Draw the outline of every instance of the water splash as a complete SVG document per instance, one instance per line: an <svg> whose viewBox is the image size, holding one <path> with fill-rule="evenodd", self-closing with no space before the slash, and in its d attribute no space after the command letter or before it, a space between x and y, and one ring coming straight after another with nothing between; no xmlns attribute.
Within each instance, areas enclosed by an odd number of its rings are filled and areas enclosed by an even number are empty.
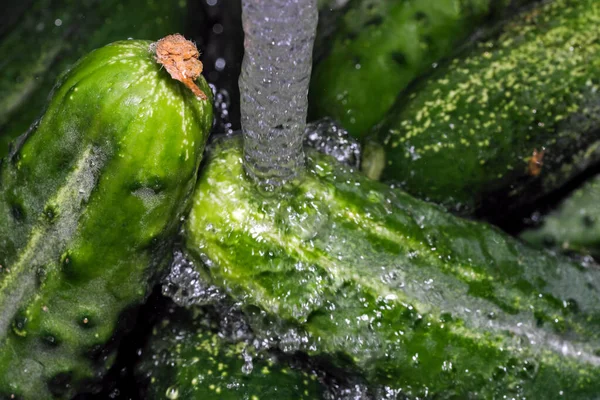
<svg viewBox="0 0 600 400"><path fill-rule="evenodd" d="M304 167L303 137L305 128L308 103L307 96L311 70L313 46L318 18L317 0L242 0L242 18L245 35L244 44L245 51L239 83L241 95L241 121L244 138L244 163L246 171L261 184L269 186L279 186L299 174Z"/></svg>
<svg viewBox="0 0 600 400"><path fill-rule="evenodd" d="M210 285L203 280L200 274L195 268L192 262L188 261L181 252L176 251L170 268L170 272L163 281L162 290L163 295L172 299L177 305L185 307L193 305L201 305L212 304L220 301L225 298L225 294L220 290L214 286Z"/></svg>
<svg viewBox="0 0 600 400"><path fill-rule="evenodd" d="M241 356L244 362L241 372L248 375L253 372L257 355L261 355L269 354L280 362L289 363L293 368L306 371L316 375L327 390L323 394L323 400L375 400L368 393L368 388L359 376L351 375L330 375L317 360L305 356L295 357L305 349L310 340L306 333L294 327L277 320L273 320L264 312L254 309L244 312L242 304L235 302L208 282L200 271L203 267L189 260L180 250L175 250L169 273L162 283L163 294L173 300L178 305L171 305L166 313L174 321L180 321L183 315L180 306L187 308L194 316L194 320L199 326L208 327L227 343L236 343L241 349ZM159 364L172 365L174 352L162 352L152 357L152 362ZM181 344L193 330L186 334L178 333L173 337ZM177 386L171 386L165 395L176 394ZM396 397L382 396L375 397L384 400L390 400ZM263 327L255 332L250 325Z"/></svg>
<svg viewBox="0 0 600 400"><path fill-rule="evenodd" d="M345 129L332 119L326 118L311 123L306 126L305 137L305 144L318 150L319 152L330 155L340 162L355 168L360 168L361 152L361 146Z"/></svg>
<svg viewBox="0 0 600 400"><path fill-rule="evenodd" d="M217 87L216 85L210 84L211 89L213 93L214 103L213 107L214 113L214 124L213 131L219 133L230 135L234 133L233 125L231 115L232 102L230 93L226 89Z"/></svg>

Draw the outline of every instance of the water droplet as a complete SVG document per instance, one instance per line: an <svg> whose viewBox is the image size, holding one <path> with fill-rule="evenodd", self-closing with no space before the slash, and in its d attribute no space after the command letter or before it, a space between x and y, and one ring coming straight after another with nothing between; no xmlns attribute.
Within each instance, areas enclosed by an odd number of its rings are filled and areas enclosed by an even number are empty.
<svg viewBox="0 0 600 400"><path fill-rule="evenodd" d="M563 301L563 304L564 308L575 314L579 312L579 306L576 300L572 299L568 299L565 301Z"/></svg>
<svg viewBox="0 0 600 400"><path fill-rule="evenodd" d="M223 33L224 29L222 24L216 23L213 27L212 29L215 34L219 34Z"/></svg>
<svg viewBox="0 0 600 400"><path fill-rule="evenodd" d="M244 364L241 369L244 374L248 375L252 373L253 369L253 360L252 358L244 348L243 354L244 362Z"/></svg>
<svg viewBox="0 0 600 400"><path fill-rule="evenodd" d="M222 71L225 68L226 64L226 60L222 58L218 58L215 62L215 67L218 71Z"/></svg>
<svg viewBox="0 0 600 400"><path fill-rule="evenodd" d="M179 398L179 391L177 387L175 386L171 386L166 390L165 395L166 397L171 400L175 400Z"/></svg>

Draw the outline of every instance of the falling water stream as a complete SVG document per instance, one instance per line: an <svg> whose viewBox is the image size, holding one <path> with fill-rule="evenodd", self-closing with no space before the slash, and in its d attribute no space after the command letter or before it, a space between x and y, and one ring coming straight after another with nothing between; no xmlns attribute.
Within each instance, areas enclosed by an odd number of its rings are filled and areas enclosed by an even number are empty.
<svg viewBox="0 0 600 400"><path fill-rule="evenodd" d="M313 46L318 18L317 0L242 0L242 19L245 36L244 43L245 51L239 83L241 95L241 122L244 139L244 164L247 172L260 184L268 186L279 186L301 173L304 163L303 143L308 104L307 96L311 70Z"/></svg>

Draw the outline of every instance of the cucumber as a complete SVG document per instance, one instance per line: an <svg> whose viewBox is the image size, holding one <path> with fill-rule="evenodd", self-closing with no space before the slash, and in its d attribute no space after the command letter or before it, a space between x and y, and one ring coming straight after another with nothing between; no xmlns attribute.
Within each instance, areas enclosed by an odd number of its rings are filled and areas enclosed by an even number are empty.
<svg viewBox="0 0 600 400"><path fill-rule="evenodd" d="M493 398L596 399L600 390L600 267L594 263L584 265L528 247L488 224L457 218L436 205L420 201L403 192L368 178L328 156L307 148L307 169L302 179L282 192L264 193L245 177L243 168L241 139L218 142L201 171L190 216L185 224L185 246L192 259L206 263L203 272L211 282L225 289L247 309L254 333L280 336L283 344L329 360L337 367L361 374L369 383L401 398ZM264 311L268 317L266 323L258 319Z"/></svg>
<svg viewBox="0 0 600 400"><path fill-rule="evenodd" d="M182 309L162 320L153 330L151 339L143 353L143 358L137 369L140 380L148 386L143 399L166 399L205 400L213 399L228 400L248 399L315 400L323 397L323 388L317 380L315 375L292 369L264 351L252 356L255 351L250 344L243 342L236 343L222 337L201 321L203 316L202 311L196 308L186 313Z"/></svg>
<svg viewBox="0 0 600 400"><path fill-rule="evenodd" d="M381 119L391 107L399 93L415 78L429 69L432 64L449 55L455 47L487 19L494 18L515 6L510 0L354 0L348 7L333 38L330 51L314 68L310 89L310 112L312 118L332 117L340 122L354 137L362 137ZM519 0L520 4L527 0Z"/></svg>
<svg viewBox="0 0 600 400"><path fill-rule="evenodd" d="M525 231L520 235L524 240L539 248L548 247L570 252L576 252L600 258L600 176L596 176L571 194L562 202L556 210L544 217L540 226Z"/></svg>
<svg viewBox="0 0 600 400"><path fill-rule="evenodd" d="M494 38L478 43L444 65L395 106L375 135L368 165L383 166L382 179L394 181L411 194L466 213L477 213L483 216L503 215L506 211L532 201L557 188L600 159L600 29L600 2L593 0L557 0L543 3L506 22ZM378 178L378 167L366 172L373 178Z"/></svg>
<svg viewBox="0 0 600 400"><path fill-rule="evenodd" d="M94 51L79 61L59 82L43 116L0 167L0 369L0 399L34 399L71 398L76 390L93 390L96 381L111 364L119 335L117 326L131 318L126 313L144 300L153 276L159 273L168 259L170 242L179 225L179 219L188 208L205 142L212 123L212 102L198 100L191 91L171 77L156 61L151 42L130 40L113 43ZM208 84L201 77L198 82L202 90L210 94Z"/></svg>
<svg viewBox="0 0 600 400"><path fill-rule="evenodd" d="M0 80L0 158L6 156L10 141L27 131L27 129L42 112L47 96L58 76L80 58L92 50L111 42L130 38L156 40L173 32L183 31L185 24L186 3L180 0L151 1L141 0L88 0L84 1L66 0L33 0L11 29L0 40L0 52L3 56L0 65L2 72Z"/></svg>

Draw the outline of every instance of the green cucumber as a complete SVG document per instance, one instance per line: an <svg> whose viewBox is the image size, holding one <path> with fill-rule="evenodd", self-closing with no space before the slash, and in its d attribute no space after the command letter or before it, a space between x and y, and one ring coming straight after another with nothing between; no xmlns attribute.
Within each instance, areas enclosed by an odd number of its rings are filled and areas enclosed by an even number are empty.
<svg viewBox="0 0 600 400"><path fill-rule="evenodd" d="M526 241L539 248L549 247L571 252L571 251L600 257L600 176L596 176L571 194L563 201L555 211L543 217L541 226L524 231L520 236Z"/></svg>
<svg viewBox="0 0 600 400"><path fill-rule="evenodd" d="M191 213L185 225L185 245L191 259L204 262L206 277L242 303L251 316L266 312L273 321L266 324L250 316L255 334L280 332L281 337L297 337L297 346L312 356L328 357L336 366L362 374L372 385L385 387L386 392L410 398L491 398L597 399L600 392L600 267L595 264L582 264L530 248L488 224L457 218L439 207L372 180L324 155L307 148L307 169L302 179L282 192L264 193L244 176L241 139L217 143L200 175ZM293 329L294 335L285 335L286 329Z"/></svg>
<svg viewBox="0 0 600 400"><path fill-rule="evenodd" d="M230 400L245 399L249 400L290 399L298 400L302 399L315 400L323 397L323 388L317 380L315 375L292 369L263 353L251 356L255 352L250 344L244 342L234 343L212 331L211 326L205 326L201 321L202 313L200 309L194 309L184 314L182 310L160 321L153 330L151 339L144 352L144 356L137 370L141 380L147 384L148 388L143 398L151 400L158 399L207 400L211 399Z"/></svg>
<svg viewBox="0 0 600 400"><path fill-rule="evenodd" d="M79 389L89 389L111 364L114 355L119 315L142 302L152 284L150 280L168 262L169 246L181 217L188 207L204 145L212 123L212 102L199 100L185 86L174 80L156 61L151 42L130 40L113 43L94 51L79 61L59 82L43 116L0 167L0 368L0 399L34 399L69 398ZM197 81L206 93L210 93L207 83L201 78Z"/></svg>
<svg viewBox="0 0 600 400"><path fill-rule="evenodd" d="M559 187L590 165L600 160L600 29L600 2L593 0L557 0L543 3L506 22L494 38L478 43L444 65L396 105L378 131L371 147L375 148L367 165L383 167L382 179L395 181L411 194L469 213L478 212L482 215L501 215L507 210L532 201ZM366 173L375 179L379 176L377 167Z"/></svg>
<svg viewBox="0 0 600 400"><path fill-rule="evenodd" d="M373 125L381 120L393 104L398 95L415 78L429 69L432 64L449 55L455 47L488 18L493 18L514 6L510 0L354 0L348 7L333 38L333 43L327 56L314 67L310 90L311 118L334 117L355 137L363 137Z"/></svg>
<svg viewBox="0 0 600 400"><path fill-rule="evenodd" d="M330 44L339 26L343 21L344 9L348 0L318 0L317 4L319 11L318 24L313 49L313 63L316 64L322 60L325 55L329 52Z"/></svg>
<svg viewBox="0 0 600 400"><path fill-rule="evenodd" d="M2 76L0 80L0 158L6 156L10 141L27 131L27 129L42 112L47 96L58 76L81 57L94 49L111 42L130 38L156 40L171 33L181 31L185 28L186 1L176 0L152 1L140 0L108 1L92 0L81 1L71 0L33 0L24 13L9 31L0 40L0 52L3 56L0 65Z"/></svg>

